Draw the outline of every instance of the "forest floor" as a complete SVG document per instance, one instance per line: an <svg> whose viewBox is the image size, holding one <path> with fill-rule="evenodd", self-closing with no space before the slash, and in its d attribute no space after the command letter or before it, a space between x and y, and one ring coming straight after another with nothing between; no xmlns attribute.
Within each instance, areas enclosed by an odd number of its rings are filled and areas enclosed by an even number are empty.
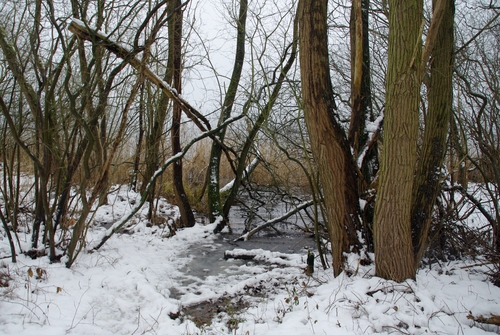
<svg viewBox="0 0 500 335"><path fill-rule="evenodd" d="M142 210L125 233L116 234L98 251L84 249L72 267L68 270L63 262L50 264L46 256L33 259L20 254L17 263L10 263L8 240L0 233L0 334L76 334L168 334L337 334L485 334L500 333L500 327L484 323L500 313L500 289L488 281L489 267L478 260L435 263L419 270L416 281L397 283L375 277L373 265L361 265L358 257L349 255L347 271L334 279L331 269L323 270L318 260L312 277L305 274L308 243L299 249L275 251L272 247L253 249L212 234L213 226L198 223L195 227L179 230L175 236L166 238L168 230L158 226L148 227ZM101 207L93 218L96 223L88 232L89 246L99 240L106 230L105 225L116 221L138 196L122 190L110 196L110 205ZM175 208L165 203L161 208L167 215L176 216ZM28 249L30 238L29 234L19 234L23 246ZM269 242L267 246L278 245L283 237Z"/></svg>

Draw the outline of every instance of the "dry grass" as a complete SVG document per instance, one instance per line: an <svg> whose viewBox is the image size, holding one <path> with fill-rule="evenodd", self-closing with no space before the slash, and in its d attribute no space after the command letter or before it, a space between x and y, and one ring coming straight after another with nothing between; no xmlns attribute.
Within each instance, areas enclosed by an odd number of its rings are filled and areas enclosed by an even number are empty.
<svg viewBox="0 0 500 335"><path fill-rule="evenodd" d="M270 186L277 186L287 189L300 189L304 191L308 189L308 182L301 168L295 163L287 159L284 154L271 144L261 144L259 149L264 160L253 173L250 180L257 185ZM195 144L183 159L184 179L184 186L192 206L197 212L206 213L208 208L206 201L206 196L202 196L206 177L211 147L211 139L206 139ZM134 166L135 152L135 143L129 143L124 145L116 155L110 170L109 181L110 185L130 183ZM172 172L168 169L158 181L157 194L166 198L171 202L175 203L172 181ZM220 186L224 186L234 178L234 173L226 157L223 154L220 169ZM96 167L91 171L91 178L85 179L81 167L74 176L74 183L77 184L85 180L87 187L92 187L100 174ZM24 174L34 174L33 164L25 154L21 152L21 169ZM166 146L162 150L164 157L160 157L160 162L168 157L171 149ZM61 169L54 165L53 170L53 175L56 179L58 173L64 173L65 169ZM144 163L141 162L140 170L144 168ZM144 149L140 161L144 160ZM140 174L137 182L142 183Z"/></svg>
<svg viewBox="0 0 500 335"><path fill-rule="evenodd" d="M0 266L0 288L4 288L9 287L10 283L10 282L12 279L8 268L5 264L2 264L1 268Z"/></svg>
<svg viewBox="0 0 500 335"><path fill-rule="evenodd" d="M264 158L264 162L258 166L251 177L251 180L260 185L275 186L291 190L299 190L303 192L309 192L309 184L306 176L302 168L295 162L288 159L278 148L271 146L266 146L260 149L261 154ZM303 159L301 164L305 164L305 159Z"/></svg>
<svg viewBox="0 0 500 335"><path fill-rule="evenodd" d="M254 183L265 186L276 186L289 189L308 191L309 187L307 179L303 171L298 164L287 159L285 155L275 147L270 145L260 148L261 154L265 161L259 165L253 173L250 180ZM201 213L206 213L208 209L206 201L206 196L201 196L204 190L211 147L211 141L207 139L197 143L183 159L184 185L187 195L194 210ZM134 157L128 157L120 155L116 158L122 163L116 163L111 174L111 178L110 182L113 184L126 184L130 182L130 178L132 171ZM175 204L175 200L172 182L172 172L169 168L158 181L158 185L157 189L158 195L163 196L171 202ZM228 183L234 178L234 174L226 157L223 154L220 169L220 183L221 187ZM170 152L168 148L163 152Z"/></svg>

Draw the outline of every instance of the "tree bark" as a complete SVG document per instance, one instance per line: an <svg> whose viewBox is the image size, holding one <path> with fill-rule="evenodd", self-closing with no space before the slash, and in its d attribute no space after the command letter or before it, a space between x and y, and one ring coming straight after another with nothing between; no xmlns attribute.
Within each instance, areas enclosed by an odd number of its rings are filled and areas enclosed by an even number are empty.
<svg viewBox="0 0 500 335"><path fill-rule="evenodd" d="M365 128L365 124L368 108L368 103L370 98L369 91L369 81L367 86L365 80L368 68L364 64L370 58L364 57L370 54L364 52L368 49L367 41L368 43L368 32L364 30L364 22L367 21L367 14L363 16L363 4L364 0L352 0L350 28L351 52L351 118L348 136L350 144L354 151L354 156L357 156L366 142L367 136Z"/></svg>
<svg viewBox="0 0 500 335"><path fill-rule="evenodd" d="M349 145L344 131L336 119L336 109L330 75L327 39L327 0L303 0L299 6L299 32L300 66L305 119L310 139L313 156L318 167L322 186L324 190L325 206L327 210L327 226L332 248L332 263L335 276L339 275L343 268L343 251L349 251L351 245L358 245L356 231L359 227L358 217L359 211L357 192L357 176Z"/></svg>
<svg viewBox="0 0 500 335"><path fill-rule="evenodd" d="M351 116L348 137L350 145L353 151L353 155L358 163L359 170L358 192L363 199L368 200L362 211L362 219L364 227L363 234L368 251L373 252L373 236L372 232L374 208L374 202L370 192L371 184L377 175L378 167L378 148L375 134L371 140L366 128L366 120L375 121L372 108L371 91L371 79L368 18L370 0L352 0L350 28L351 52Z"/></svg>
<svg viewBox="0 0 500 335"><path fill-rule="evenodd" d="M168 4L173 7L175 11L169 22L169 30L173 29L173 39L170 44L173 55L173 87L180 95L182 86L181 82L182 64L182 17L181 0L175 0ZM182 159L180 159L173 164L173 180L176 202L181 214L180 221L181 227L192 227L195 223L195 219L186 193L183 184L183 178ZM171 132L172 156L174 156L182 151L180 140L180 132L182 109L178 102L174 100Z"/></svg>
<svg viewBox="0 0 500 335"><path fill-rule="evenodd" d="M381 159L379 188L375 207L374 228L374 244L376 264L376 276L400 282L408 278L415 278L415 273L411 233L411 210L413 183L417 153L417 145L419 125L420 73L421 36L420 29L422 21L422 0L390 0L388 67L386 79L386 109L384 123L383 149Z"/></svg>
<svg viewBox="0 0 500 335"><path fill-rule="evenodd" d="M453 55L454 43L454 0L433 0L433 7L438 2L445 2L443 15L438 29L434 46L431 51L432 61L430 71L430 80L428 97L429 105L428 111L425 121L425 128L422 147L415 176L415 184L413 190L412 216L412 236L416 269L418 268L423 254L428 243L428 234L431 224L434 205L440 189L441 171L446 149L446 142L452 109L452 80L454 59Z"/></svg>

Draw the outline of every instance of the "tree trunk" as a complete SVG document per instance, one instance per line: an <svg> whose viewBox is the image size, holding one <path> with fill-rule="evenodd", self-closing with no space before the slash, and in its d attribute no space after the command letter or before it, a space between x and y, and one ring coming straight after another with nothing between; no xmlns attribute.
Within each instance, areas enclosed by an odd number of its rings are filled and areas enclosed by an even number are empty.
<svg viewBox="0 0 500 335"><path fill-rule="evenodd" d="M247 10L248 4L247 0L240 0L240 4L239 17L237 23L237 39L235 61L231 78L228 89L225 96L219 121L219 125L226 121L231 115L232 110L240 80L243 66L245 53L245 42L246 26ZM226 130L224 127L216 136L220 143L214 141L212 144L208 170L208 195L209 217L210 222L214 222L219 216L224 219L223 208L221 201L219 176L220 170L220 164L222 152L222 146L219 144L224 141Z"/></svg>
<svg viewBox="0 0 500 335"><path fill-rule="evenodd" d="M451 178L452 184L458 183L463 187L467 189L468 183L467 154L462 143L466 141L463 134L460 129L457 118L452 114L450 121L450 139L449 168L451 172Z"/></svg>
<svg viewBox="0 0 500 335"><path fill-rule="evenodd" d="M177 90L178 94L181 94L182 52L182 15L181 0L171 1L170 7L172 5L175 11L169 24L169 28L173 26L173 43L170 45L173 52L173 88ZM182 159L179 160L173 164L173 180L176 202L181 214L180 223L181 227L192 227L195 223L195 219L183 186L183 178ZM180 140L180 132L182 109L178 102L174 100L171 132L172 154L174 156L182 151ZM170 22L173 24L170 26Z"/></svg>
<svg viewBox="0 0 500 335"><path fill-rule="evenodd" d="M428 234L432 219L433 210L437 196L440 190L441 170L443 164L446 148L446 142L452 109L452 88L454 37L454 0L443 0L446 2L444 15L438 30L436 41L432 50L432 61L430 71L430 80L428 98L429 104L428 113L425 120L425 129L421 151L415 177L415 184L413 190L412 219L412 236L416 270L428 243ZM433 0L434 8L437 2L442 0Z"/></svg>
<svg viewBox="0 0 500 335"><path fill-rule="evenodd" d="M24 143L20 143L34 163L35 171L35 217L33 225L32 243L33 249L38 246L39 231L41 223L45 224L44 240L49 246L49 256L51 260L56 260L54 235L55 235L49 210L49 193L48 186L53 160L52 154L53 142L52 136L48 131L51 125L49 112L44 111L41 101L41 90L37 93L25 75L24 69L19 62L15 48L7 39L6 30L0 25L0 48L8 65L20 88L22 95L26 101L33 116L35 127L35 152L34 154L29 151ZM35 50L39 42L39 25L35 25L29 37L33 50ZM36 1L35 18L36 22L40 22L41 8L41 3ZM43 87L42 83L38 81L39 87ZM37 67L37 70L44 70ZM41 66L38 62L36 66Z"/></svg>
<svg viewBox="0 0 500 335"><path fill-rule="evenodd" d="M336 119L336 109L330 75L327 39L327 0L303 0L299 6L299 32L300 64L304 110L305 119L310 139L313 156L318 166L325 199L325 206L327 210L327 226L332 247L333 266L334 276L339 275L343 268L343 260L342 255L344 251L349 251L349 246L358 244L356 231L359 227L358 216L357 178L356 171L345 133Z"/></svg>
<svg viewBox="0 0 500 335"><path fill-rule="evenodd" d="M138 130L136 150L134 159L133 170L130 183L130 188L135 191L137 191L137 183L142 152L142 145L144 138L144 128L143 121L145 108L144 97L144 88L147 83L142 83L140 90L139 106L138 111L138 126L139 130Z"/></svg>
<svg viewBox="0 0 500 335"><path fill-rule="evenodd" d="M376 264L376 276L400 282L408 278L415 278L415 273L411 234L411 210L413 183L417 153L417 145L419 125L420 71L421 38L420 27L422 20L422 0L390 0L388 67L386 79L386 109L384 123L384 134L379 186L375 208L374 227L374 241Z"/></svg>
<svg viewBox="0 0 500 335"><path fill-rule="evenodd" d="M373 252L373 236L372 232L374 208L374 202L370 192L371 184L377 175L378 167L378 150L377 141L369 139L369 135L366 128L366 120L375 121L372 108L371 91L370 57L368 24L369 0L352 0L350 28L351 52L351 116L348 137L355 158L358 163L360 170L358 185L358 192L363 199L368 200L362 211L362 219L364 227L363 234L368 251Z"/></svg>
<svg viewBox="0 0 500 335"><path fill-rule="evenodd" d="M365 46L365 36L367 38L367 33L364 32L364 19L362 7L362 0L352 0L350 28L351 52L351 100L352 108L350 126L348 136L351 147L353 148L355 157L359 154L366 140L366 134L365 125L367 110L366 100L371 97L364 95L368 92L363 92L363 81L366 67L363 64L365 60L364 54Z"/></svg>

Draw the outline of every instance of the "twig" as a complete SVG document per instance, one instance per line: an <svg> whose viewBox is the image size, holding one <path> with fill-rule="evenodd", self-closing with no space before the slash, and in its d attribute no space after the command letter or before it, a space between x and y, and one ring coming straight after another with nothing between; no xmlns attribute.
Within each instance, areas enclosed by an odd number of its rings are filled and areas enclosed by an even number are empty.
<svg viewBox="0 0 500 335"><path fill-rule="evenodd" d="M488 265L497 264L496 262L488 261L490 262L486 262L476 263L471 265L463 266L458 267L458 269L466 269L474 267ZM452 268L448 270L451 271L456 270L456 268Z"/></svg>

